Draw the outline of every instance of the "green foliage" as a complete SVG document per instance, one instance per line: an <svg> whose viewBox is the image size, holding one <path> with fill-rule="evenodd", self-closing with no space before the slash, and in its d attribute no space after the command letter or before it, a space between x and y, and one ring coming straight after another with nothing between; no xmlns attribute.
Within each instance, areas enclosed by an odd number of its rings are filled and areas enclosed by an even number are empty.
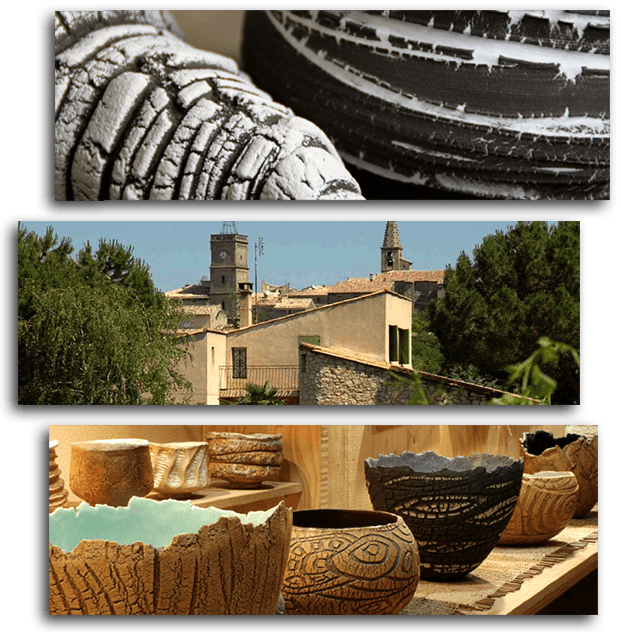
<svg viewBox="0 0 621 632"><path fill-rule="evenodd" d="M505 233L500 231L486 237L474 251L472 261L463 251L454 267L446 270L444 282L444 297L430 304L428 311L432 331L437 335L448 367L473 365L487 381L504 381L504 367L515 364L536 350L539 337L548 336L579 350L580 329L579 324L580 255L579 250L579 222L562 222L553 227L543 222L520 222ZM571 379L565 367L560 363L551 369L551 377L558 382L552 403L574 403L580 400L571 380L579 382L579 370Z"/></svg>
<svg viewBox="0 0 621 632"><path fill-rule="evenodd" d="M563 364L568 369L568 360L572 361L573 365L572 369L578 369L580 364L579 354L572 346L552 341L548 337L543 337L538 340L539 349L522 362L508 367L509 379L507 384L519 384L519 397L508 395L489 401L490 405L548 405L552 403L552 397L557 387L557 381L542 370L543 366L556 368Z"/></svg>
<svg viewBox="0 0 621 632"><path fill-rule="evenodd" d="M442 368L444 364L444 360L439 339L431 330L431 326L427 315L424 311L413 316L412 323L412 365L414 369L425 372L436 374L441 374Z"/></svg>
<svg viewBox="0 0 621 632"><path fill-rule="evenodd" d="M174 364L185 356L186 351L178 345L174 330L184 317L179 306L173 306L165 296L155 290L147 266L117 242L101 242L94 256L88 243L73 259L71 243L65 239L59 241L50 228L42 238L20 226L18 232L18 400L20 404L171 404L172 390L179 389L185 394L190 385L174 369Z"/></svg>
<svg viewBox="0 0 621 632"><path fill-rule="evenodd" d="M262 386L250 382L246 387L246 394L235 402L230 402L231 404L242 405L284 405L285 403L284 399L277 397L277 389L271 388L268 381Z"/></svg>

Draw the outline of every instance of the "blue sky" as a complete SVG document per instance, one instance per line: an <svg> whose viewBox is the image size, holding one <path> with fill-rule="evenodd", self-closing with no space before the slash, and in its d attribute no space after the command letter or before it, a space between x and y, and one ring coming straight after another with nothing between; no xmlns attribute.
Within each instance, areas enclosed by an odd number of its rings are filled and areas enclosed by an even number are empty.
<svg viewBox="0 0 621 632"><path fill-rule="evenodd" d="M330 284L353 277L363 277L380 272L380 248L383 242L385 222L363 221L348 221L282 222L278 221L250 222L236 222L237 233L248 235L250 279L254 283L254 244L263 238L263 255L258 258L258 280L280 285L286 282L299 289L314 284ZM167 221L59 221L49 222L27 221L22 223L27 229L43 236L47 226L52 226L59 237L69 237L76 252L88 241L95 247L102 238L133 246L135 256L142 259L149 265L155 285L159 290L166 291L199 281L203 275L209 276L210 254L210 235L220 233L223 222ZM516 222L399 221L398 225L405 258L412 261L412 268L422 270L443 269L449 264L453 265L462 250L470 254L485 236L498 230L505 231Z"/></svg>

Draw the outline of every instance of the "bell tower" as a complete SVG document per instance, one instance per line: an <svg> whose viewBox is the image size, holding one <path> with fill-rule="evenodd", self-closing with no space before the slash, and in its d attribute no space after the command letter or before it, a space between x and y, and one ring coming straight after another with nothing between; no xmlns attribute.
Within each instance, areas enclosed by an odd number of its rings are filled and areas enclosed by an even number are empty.
<svg viewBox="0 0 621 632"><path fill-rule="evenodd" d="M237 232L235 222L224 222L220 234L211 235L210 297L210 304L215 305L221 305L231 320L239 317L239 292L240 284L248 284L249 278L248 255L248 237Z"/></svg>
<svg viewBox="0 0 621 632"><path fill-rule="evenodd" d="M386 222L384 241L381 250L381 273L397 270L410 270L412 263L404 258L402 253L403 249L401 246L397 222Z"/></svg>

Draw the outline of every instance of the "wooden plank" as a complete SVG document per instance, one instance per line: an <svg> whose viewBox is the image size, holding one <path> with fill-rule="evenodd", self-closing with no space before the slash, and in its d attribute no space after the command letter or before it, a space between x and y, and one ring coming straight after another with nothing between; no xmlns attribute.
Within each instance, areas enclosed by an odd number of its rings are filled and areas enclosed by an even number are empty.
<svg viewBox="0 0 621 632"><path fill-rule="evenodd" d="M257 489L233 489L228 487L228 483L214 479L210 487L195 494L191 501L192 505L200 508L215 507L222 509L228 509L262 501L273 499L279 500L287 496L302 493L302 484L295 482L289 482L271 481L262 483L261 487ZM157 494L151 493L147 498L162 499Z"/></svg>
<svg viewBox="0 0 621 632"><path fill-rule="evenodd" d="M261 488L246 490L228 488L228 483L214 479L210 487L195 494L189 499L192 505L202 508L215 507L222 509L228 509L262 501L274 499L278 500L302 492L302 485L297 482L287 482L271 481L262 483ZM146 498L157 500L165 499L152 491ZM69 502L68 507L77 507L82 501L78 500Z"/></svg>
<svg viewBox="0 0 621 632"><path fill-rule="evenodd" d="M489 610L472 612L466 614L505 615L524 615L535 614L553 601L593 571L598 568L598 547L596 542L576 551L567 559L543 570L539 575L525 581L519 590L496 599Z"/></svg>

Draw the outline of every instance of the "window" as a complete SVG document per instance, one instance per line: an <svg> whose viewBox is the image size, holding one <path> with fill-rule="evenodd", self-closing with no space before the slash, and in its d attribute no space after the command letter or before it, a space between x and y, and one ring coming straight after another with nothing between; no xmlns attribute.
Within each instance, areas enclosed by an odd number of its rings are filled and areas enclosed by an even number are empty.
<svg viewBox="0 0 621 632"><path fill-rule="evenodd" d="M399 363L402 365L406 365L410 363L410 339L409 330L405 329L399 329Z"/></svg>
<svg viewBox="0 0 621 632"><path fill-rule="evenodd" d="M389 362L394 362L403 365L410 364L410 334L408 329L402 329L391 325L389 328Z"/></svg>
<svg viewBox="0 0 621 632"><path fill-rule="evenodd" d="M225 284L226 280L226 279L225 275L222 275L221 279L222 284Z"/></svg>
<svg viewBox="0 0 621 632"><path fill-rule="evenodd" d="M246 379L247 375L247 356L246 351L248 350L244 347L242 348L232 348L232 375L233 379Z"/></svg>
<svg viewBox="0 0 621 632"><path fill-rule="evenodd" d="M399 358L399 349L398 328L395 326L389 326L389 362L397 362Z"/></svg>

